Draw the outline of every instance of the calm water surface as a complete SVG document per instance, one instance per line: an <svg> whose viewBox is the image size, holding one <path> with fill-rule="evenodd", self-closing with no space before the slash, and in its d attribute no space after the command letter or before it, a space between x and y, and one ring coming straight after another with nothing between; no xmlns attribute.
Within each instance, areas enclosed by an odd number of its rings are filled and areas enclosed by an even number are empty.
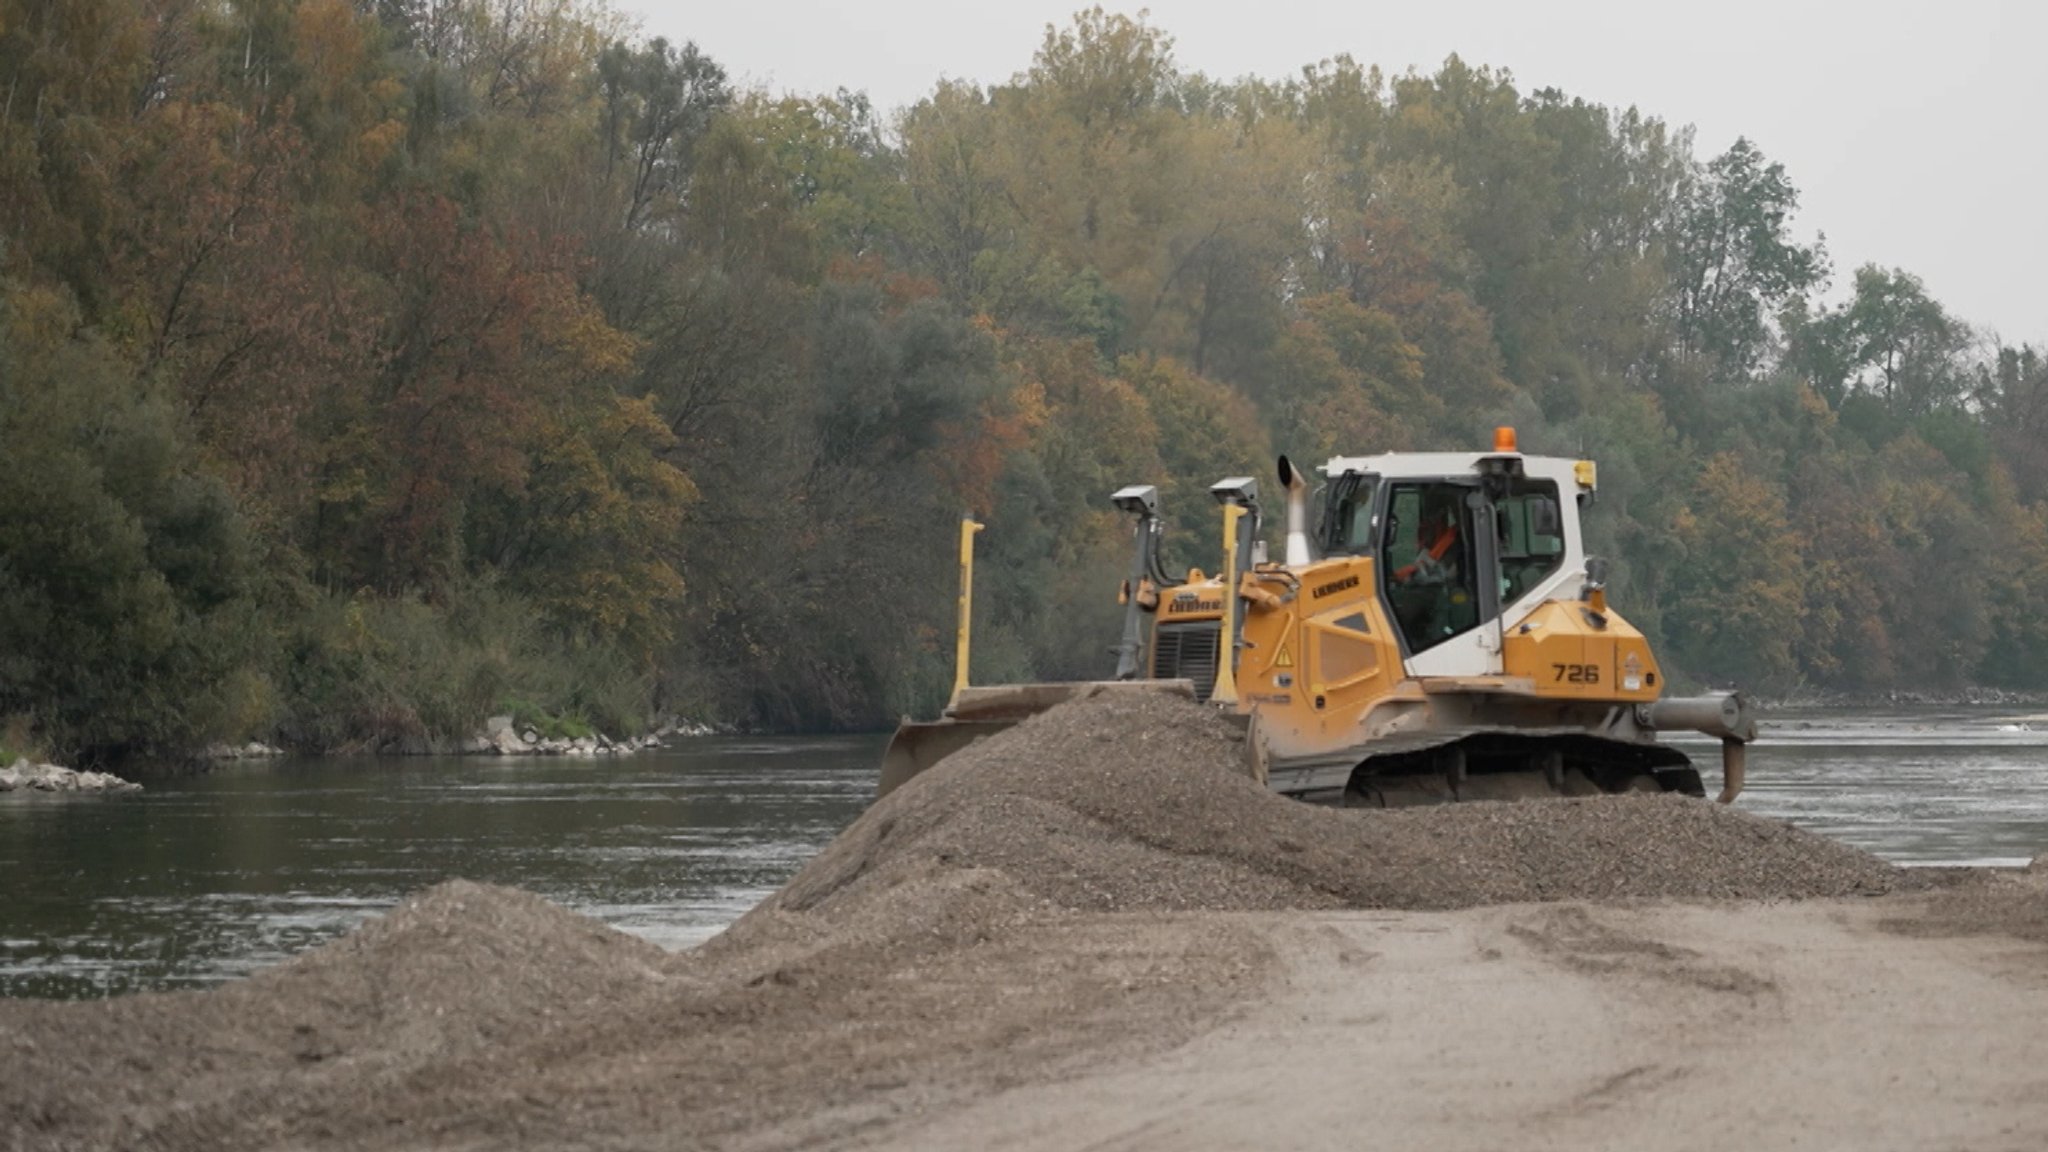
<svg viewBox="0 0 2048 1152"><path fill-rule="evenodd" d="M776 888L865 807L884 738L704 739L677 749L614 760L313 760L232 766L205 776L157 782L140 795L81 799L0 797L0 996L77 997L209 984L236 977L345 931L419 888L455 876L525 888L671 948L698 944ZM2019 863L2048 849L2048 718L2011 711L1959 710L1890 715L1780 714L1751 755L1750 786L1740 804L1910 863ZM1713 763L1714 748L1701 743L1694 754Z"/></svg>
<svg viewBox="0 0 2048 1152"><path fill-rule="evenodd" d="M1779 712L1766 725L1762 740L1751 752L1747 787L1740 806L1850 842L1901 864L2019 865L2048 850L2048 714L2011 709L1948 709L1885 715ZM1718 750L1687 745L1707 777L1718 785Z"/></svg>
<svg viewBox="0 0 2048 1152"><path fill-rule="evenodd" d="M525 888L671 948L700 943L777 887L866 807L885 737L787 739L708 738L665 751L612 759L530 758L314 759L231 765L202 776L151 782L142 793L100 798L0 797L0 995L70 997L215 983L266 965L352 927L418 889L453 876Z"/></svg>

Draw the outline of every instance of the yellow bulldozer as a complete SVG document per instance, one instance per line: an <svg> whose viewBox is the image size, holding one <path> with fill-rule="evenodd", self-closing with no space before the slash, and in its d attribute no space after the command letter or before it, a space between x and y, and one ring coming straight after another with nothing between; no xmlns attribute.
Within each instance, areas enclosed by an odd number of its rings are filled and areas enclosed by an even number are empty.
<svg viewBox="0 0 2048 1152"><path fill-rule="evenodd" d="M1126 617L1113 681L972 686L967 679L974 522L963 522L956 685L951 702L938 721L902 723L885 754L879 789L883 795L958 749L1067 699L1100 691L1166 691L1210 703L1244 720L1248 770L1278 793L1316 802L1360 807L1653 790L1705 796L1701 774L1659 733L1695 730L1722 742L1722 803L1742 790L1746 745L1757 735L1753 709L1736 693L1673 698L1645 638L1608 604L1604 562L1585 554L1580 522L1598 487L1593 461L1521 454L1512 428L1500 428L1491 451L1336 457L1324 463L1312 513L1309 478L1282 456L1277 476L1286 501L1283 556L1268 559L1256 479L1233 477L1211 487L1222 511L1224 564L1219 574L1165 572L1157 489L1140 485L1115 492L1113 503L1134 518L1136 548L1122 595Z"/></svg>

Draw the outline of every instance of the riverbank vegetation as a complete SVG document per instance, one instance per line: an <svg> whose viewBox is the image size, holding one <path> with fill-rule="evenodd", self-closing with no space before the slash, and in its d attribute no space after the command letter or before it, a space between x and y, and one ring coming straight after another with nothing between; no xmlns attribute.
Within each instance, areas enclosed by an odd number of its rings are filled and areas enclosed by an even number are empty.
<svg viewBox="0 0 2048 1152"><path fill-rule="evenodd" d="M550 721L629 733L666 710L792 729L870 725L935 707L949 681L953 538L962 511L983 517L977 679L1101 675L1126 531L1104 497L1125 482L1161 481L1182 559L1213 566L1207 483L1294 456L1484 444L1494 423L1517 424L1526 449L1596 456L1603 470L1595 549L1614 559L1621 601L1692 678L1772 688L2048 684L2048 462L2048 359L1970 328L1900 268L1837 269L1802 220L1792 176L1747 142L1702 156L1685 130L1451 59L1433 74L1390 77L1341 57L1282 79L1218 80L1179 69L1166 30L1098 9L1048 32L1028 72L993 86L948 82L896 113L852 93L777 96L737 86L697 47L647 39L593 0L0 0L0 717L65 756L165 755L254 735L315 749L464 734L511 701Z"/></svg>

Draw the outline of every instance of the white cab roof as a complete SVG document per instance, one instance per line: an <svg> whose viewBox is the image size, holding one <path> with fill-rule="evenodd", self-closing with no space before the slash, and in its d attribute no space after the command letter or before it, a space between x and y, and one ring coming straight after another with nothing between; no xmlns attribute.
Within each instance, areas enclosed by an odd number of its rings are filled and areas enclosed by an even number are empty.
<svg viewBox="0 0 2048 1152"><path fill-rule="evenodd" d="M1567 458L1492 452L1423 452L1419 453L1390 453L1371 456L1333 457L1320 467L1327 478L1350 473L1371 473L1386 479L1419 479L1479 475L1481 462L1491 458L1512 457L1521 459L1525 476L1557 481L1561 485L1580 483L1578 466L1586 462ZM1581 487L1592 488L1590 482Z"/></svg>

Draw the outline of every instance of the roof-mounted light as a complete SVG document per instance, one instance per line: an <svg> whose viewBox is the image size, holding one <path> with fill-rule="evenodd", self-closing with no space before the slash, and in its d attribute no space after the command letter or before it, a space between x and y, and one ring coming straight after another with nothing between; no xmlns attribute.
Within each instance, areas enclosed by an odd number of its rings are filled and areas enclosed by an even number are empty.
<svg viewBox="0 0 2048 1152"><path fill-rule="evenodd" d="M1497 453L1513 453L1518 452L1516 431L1512 426L1497 426L1494 431L1494 443L1493 450Z"/></svg>
<svg viewBox="0 0 2048 1152"><path fill-rule="evenodd" d="M1149 516L1156 515L1158 510L1158 496L1156 487L1149 485L1132 485L1119 490L1112 495L1111 500L1115 507L1126 513L1139 516Z"/></svg>
<svg viewBox="0 0 2048 1152"><path fill-rule="evenodd" d="M1254 510L1258 508L1258 484L1254 477L1229 477L1218 482L1209 489L1217 504L1234 505Z"/></svg>

